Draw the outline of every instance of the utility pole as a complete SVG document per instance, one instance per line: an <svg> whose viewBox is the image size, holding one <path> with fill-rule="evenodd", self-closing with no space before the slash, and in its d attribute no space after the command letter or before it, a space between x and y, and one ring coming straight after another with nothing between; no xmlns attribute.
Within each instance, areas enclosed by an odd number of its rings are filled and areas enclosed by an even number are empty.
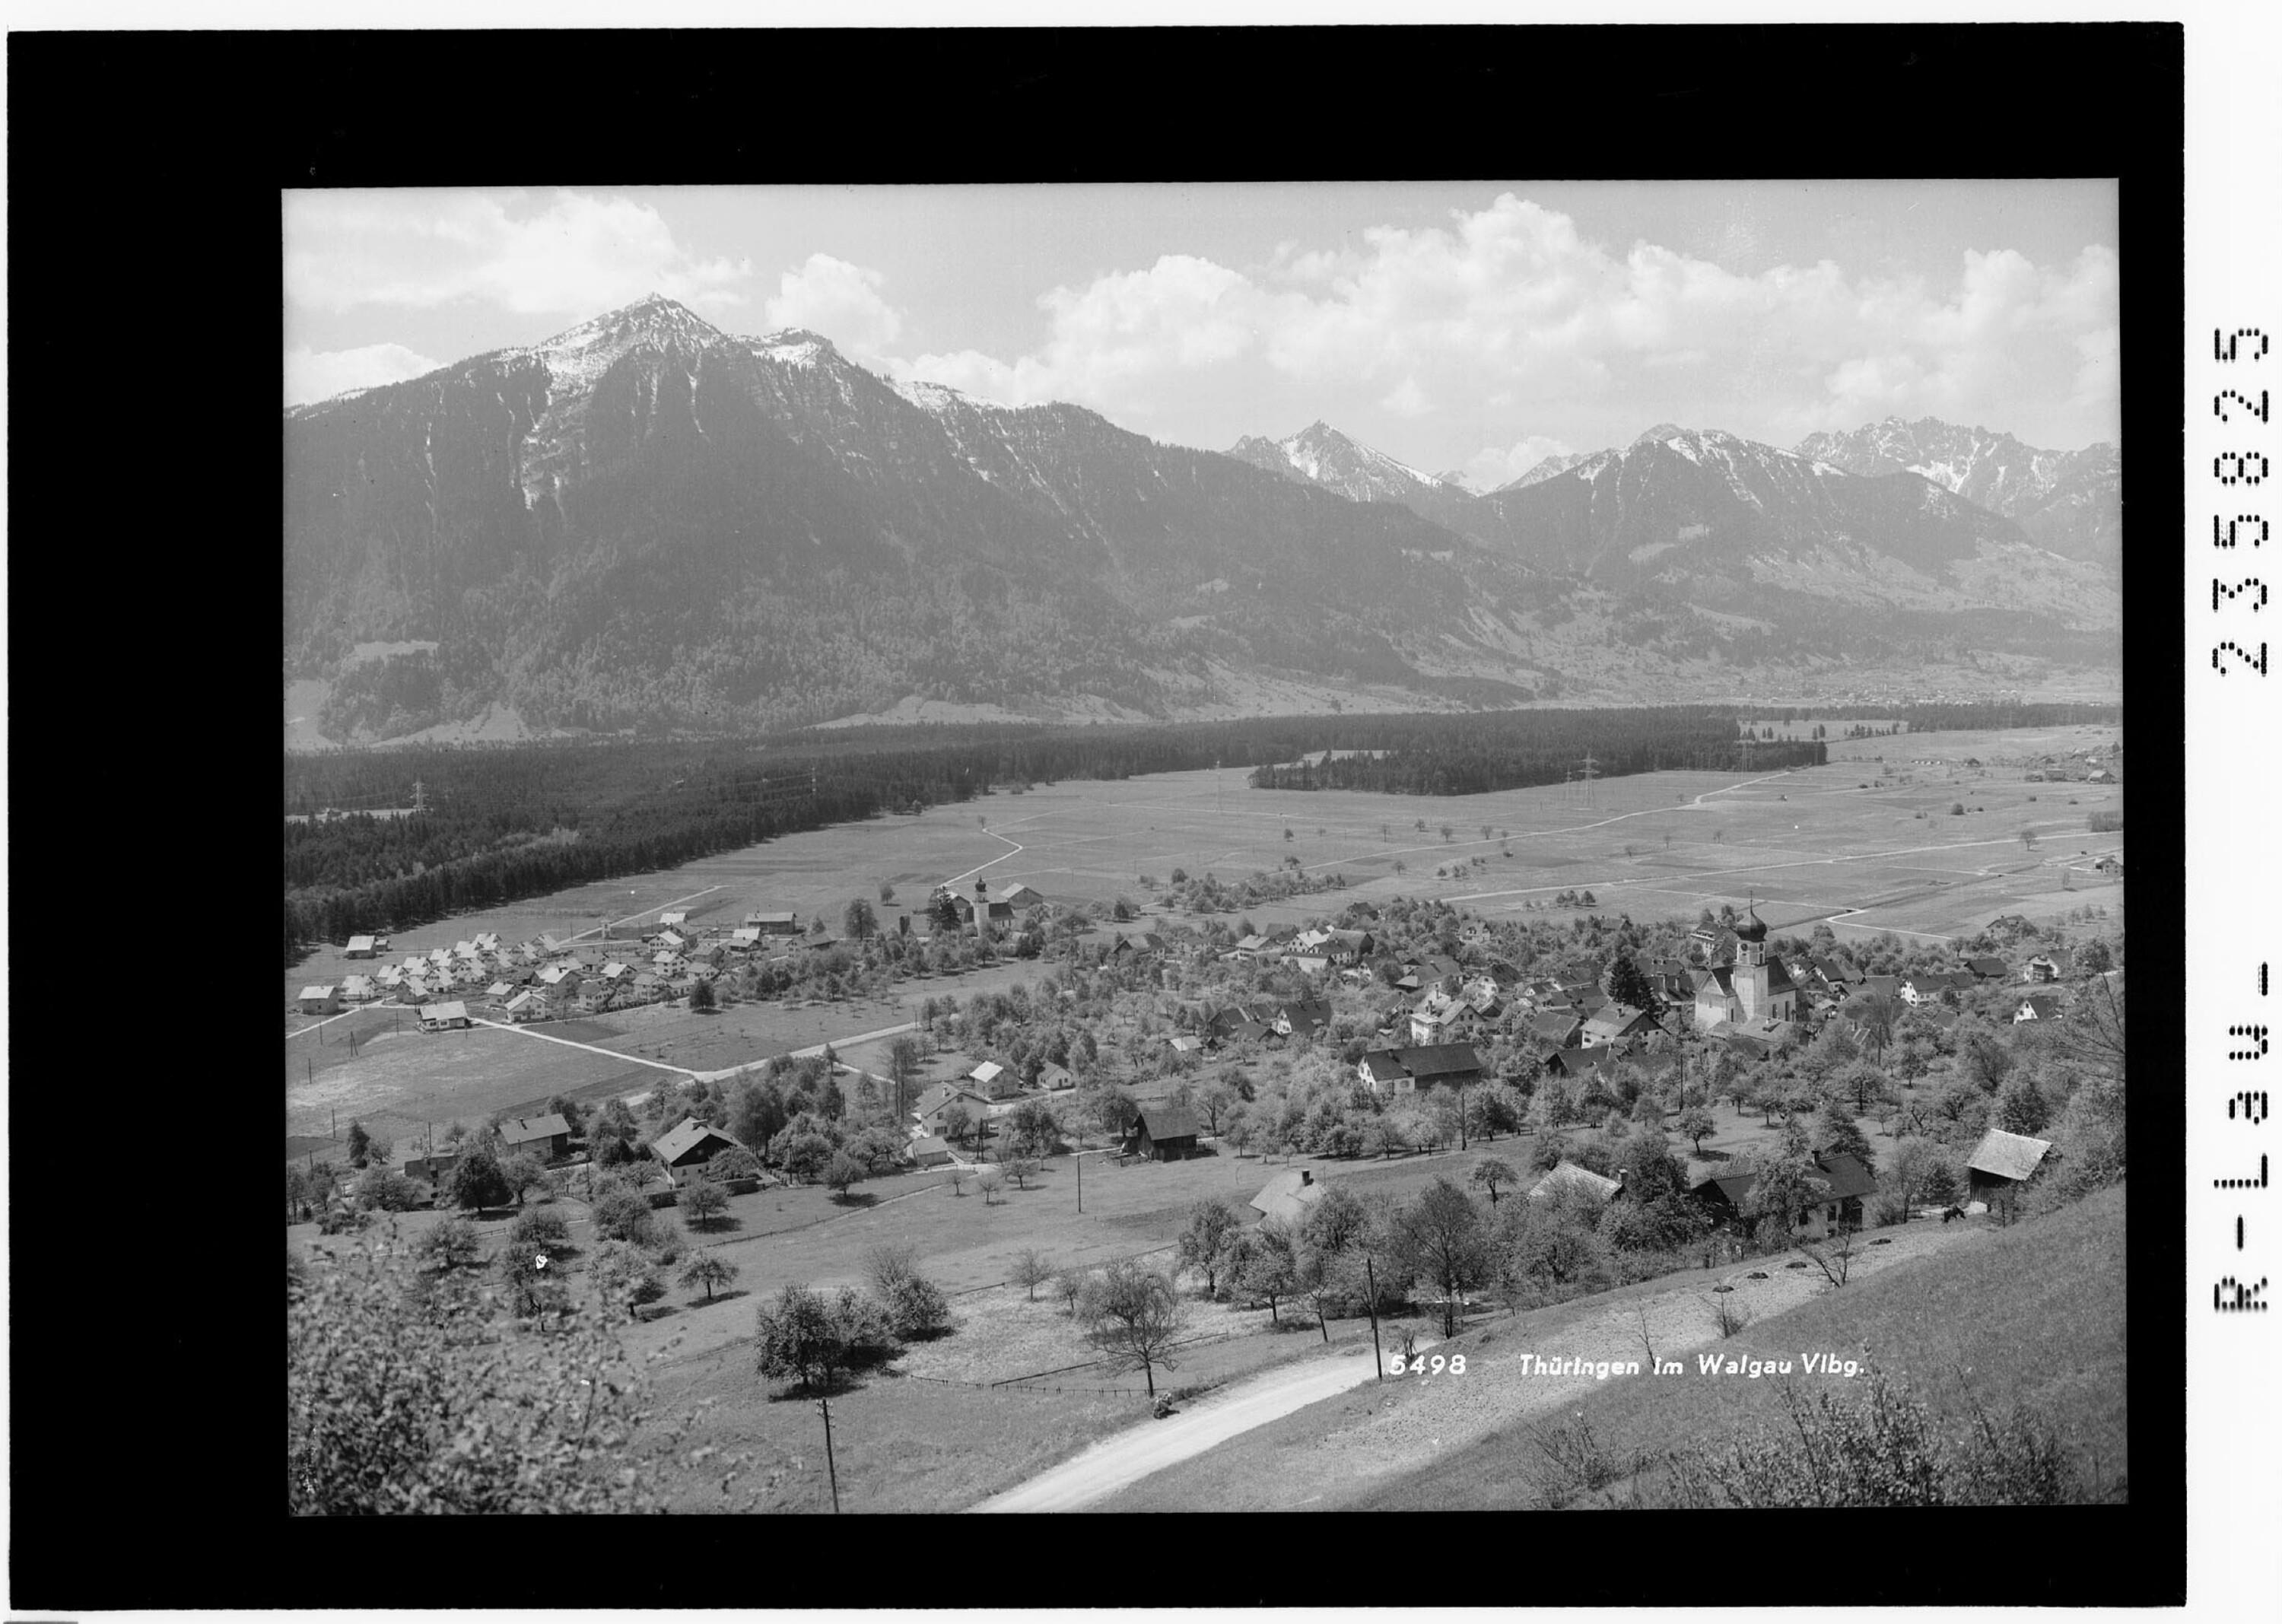
<svg viewBox="0 0 2282 1624"><path fill-rule="evenodd" d="M1369 1297L1367 1302L1371 1322L1374 1347L1375 1369L1377 1379L1383 1382L1386 1371L1380 1341L1378 1320L1376 1311L1375 1272L1372 1259L1366 1254L1366 1266Z"/></svg>
<svg viewBox="0 0 2282 1624"><path fill-rule="evenodd" d="M1083 1182L1082 1138L1081 1134L1081 1152L1072 1157L1076 1172L1077 1210L1082 1216L1083 1210Z"/></svg>
<svg viewBox="0 0 2282 1624"><path fill-rule="evenodd" d="M823 1417L834 1511L836 1515L840 1511L836 1483L836 1465L834 1459L828 1400L819 1398L819 1408Z"/></svg>

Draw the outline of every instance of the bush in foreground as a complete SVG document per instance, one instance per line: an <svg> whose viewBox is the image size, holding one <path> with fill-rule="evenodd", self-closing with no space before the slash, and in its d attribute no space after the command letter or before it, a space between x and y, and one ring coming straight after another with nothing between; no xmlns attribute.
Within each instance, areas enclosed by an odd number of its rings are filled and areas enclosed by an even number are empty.
<svg viewBox="0 0 2282 1624"><path fill-rule="evenodd" d="M288 1296L288 1510L290 1514L615 1512L658 1509L659 1488L649 1459L625 1449L631 1434L648 1419L643 1379L595 1316L570 1316L560 1333L497 1346L480 1341L487 1315L479 1300L424 1301L412 1291L412 1260L387 1243L352 1251Z"/></svg>

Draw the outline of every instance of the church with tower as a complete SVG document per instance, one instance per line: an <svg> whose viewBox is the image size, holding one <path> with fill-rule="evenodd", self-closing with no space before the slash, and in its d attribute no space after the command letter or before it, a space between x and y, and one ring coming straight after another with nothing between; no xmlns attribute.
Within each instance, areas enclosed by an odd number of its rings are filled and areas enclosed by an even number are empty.
<svg viewBox="0 0 2282 1624"><path fill-rule="evenodd" d="M1735 957L1730 964L1689 973L1695 983L1694 1020L1698 1030L1708 1030L1724 1023L1741 1025L1794 1020L1798 1009L1799 992L1781 957L1767 952L1767 928L1752 909L1747 923L1736 929Z"/></svg>

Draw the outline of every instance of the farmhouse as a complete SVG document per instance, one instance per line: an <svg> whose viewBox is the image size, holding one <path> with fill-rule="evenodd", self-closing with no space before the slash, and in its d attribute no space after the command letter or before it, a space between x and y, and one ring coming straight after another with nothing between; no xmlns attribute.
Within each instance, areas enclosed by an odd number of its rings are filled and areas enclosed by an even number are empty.
<svg viewBox="0 0 2282 1624"><path fill-rule="evenodd" d="M796 913L766 913L756 912L747 913L742 922L745 927L769 936L791 936L800 934L799 921Z"/></svg>
<svg viewBox="0 0 2282 1624"><path fill-rule="evenodd" d="M400 1171L405 1177L424 1179L432 1184L452 1174L458 1162L460 1153L457 1147L448 1147L441 1151L431 1151L428 1154L405 1156L400 1164Z"/></svg>
<svg viewBox="0 0 2282 1624"><path fill-rule="evenodd" d="M349 959L369 959L376 957L376 947L374 938L369 935L358 935L349 937L343 956Z"/></svg>
<svg viewBox="0 0 2282 1624"><path fill-rule="evenodd" d="M505 1154L531 1154L550 1162L567 1154L570 1134L568 1123L561 1114L549 1114L533 1118L505 1120L500 1125L501 1150Z"/></svg>
<svg viewBox="0 0 2282 1624"><path fill-rule="evenodd" d="M1359 1076L1375 1092L1406 1092L1437 1084L1460 1086L1480 1084L1484 1066L1471 1045L1459 1044L1386 1048L1367 1052L1358 1065Z"/></svg>
<svg viewBox="0 0 2282 1624"><path fill-rule="evenodd" d="M419 1007L419 1030L431 1032L470 1028L472 1024L463 1001L451 1001L423 1005Z"/></svg>
<svg viewBox="0 0 2282 1624"><path fill-rule="evenodd" d="M739 1142L727 1132L687 1117L652 1143L651 1154L671 1171L701 1167L718 1154L739 1146Z"/></svg>
<svg viewBox="0 0 2282 1624"><path fill-rule="evenodd" d="M1839 1152L1814 1157L1815 1180L1821 1187L1791 1216L1791 1230L1814 1239L1839 1227L1859 1227L1862 1218L1861 1197L1875 1192L1875 1179L1858 1159ZM1755 1171L1709 1177L1689 1192L1710 1210L1716 1223L1740 1224L1758 1176Z"/></svg>
<svg viewBox="0 0 2282 1624"><path fill-rule="evenodd" d="M1325 1186L1316 1182L1309 1169L1290 1168L1276 1175L1247 1204L1259 1214L1261 1221L1275 1219L1296 1227L1323 1195Z"/></svg>
<svg viewBox="0 0 2282 1624"><path fill-rule="evenodd" d="M990 1103L988 1097L962 1084L938 1084L921 1093L913 1113L919 1133L940 1132L943 1117L952 1105L961 1105L974 1119L980 1120Z"/></svg>
<svg viewBox="0 0 2282 1624"><path fill-rule="evenodd" d="M2057 996L2049 994L2032 994L2022 998L2014 1013L2013 1021L2015 1024L2036 1021L2050 1021L2057 1017L2061 1011L2061 1001Z"/></svg>
<svg viewBox="0 0 2282 1624"><path fill-rule="evenodd" d="M1020 910L1025 910L1044 904L1044 895L1025 882L1017 882L1002 894L998 901L1005 905L1011 913Z"/></svg>
<svg viewBox="0 0 2282 1624"><path fill-rule="evenodd" d="M1199 1131L1196 1116L1188 1108L1167 1105L1145 1107L1137 1115L1121 1148L1121 1153L1160 1161L1184 1159L1196 1150Z"/></svg>
<svg viewBox="0 0 2282 1624"><path fill-rule="evenodd" d="M303 987L297 1000L299 1011L306 1014L328 1014L338 1013L341 1006L340 991L337 986L330 983Z"/></svg>
<svg viewBox="0 0 2282 1624"><path fill-rule="evenodd" d="M1986 1133L1968 1162L1969 1188L1973 1194L1983 1199L2003 1193L2034 1177L2052 1147L2050 1142L1992 1128Z"/></svg>
<svg viewBox="0 0 2282 1624"><path fill-rule="evenodd" d="M1978 981L2005 980L2009 975L2009 967L2002 958L1986 955L1971 957L1965 960L1965 967Z"/></svg>
<svg viewBox="0 0 2282 1624"><path fill-rule="evenodd" d="M686 911L661 913L657 921L661 932L685 932L688 922L688 916Z"/></svg>

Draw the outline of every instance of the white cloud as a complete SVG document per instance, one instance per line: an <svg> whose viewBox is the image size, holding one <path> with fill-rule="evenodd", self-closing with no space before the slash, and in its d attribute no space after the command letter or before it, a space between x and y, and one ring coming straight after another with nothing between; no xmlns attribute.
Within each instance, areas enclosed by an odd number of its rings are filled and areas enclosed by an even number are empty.
<svg viewBox="0 0 2282 1624"><path fill-rule="evenodd" d="M1166 255L1146 270L1103 276L1082 290L1057 285L1037 301L1049 318L1049 338L1039 352L1008 363L972 350L920 356L908 363L908 373L1017 405L1058 399L1148 416L1160 401L1153 387L1172 377L1206 372L1246 354L1276 302L1238 272L1192 256Z"/></svg>
<svg viewBox="0 0 2282 1624"><path fill-rule="evenodd" d="M2013 249L1964 253L1949 283L1850 274L1830 259L1745 275L1650 242L1618 253L1583 238L1570 217L1509 194L1441 229L1371 229L1334 251L1282 242L1256 277L1188 255L1046 294L1049 334L1036 352L1007 361L970 351L914 361L922 374L1013 401L1066 398L1160 417L1234 388L1265 385L1256 368L1326 399L1325 412L1424 421L1463 413L1476 434L1484 411L1536 423L1558 421L1572 436L1619 438L1673 414L1672 372L1688 375L1687 414L1787 443L1812 428L1847 426L1893 411L1994 423L2074 444L2103 431L2115 411L2111 331L2116 322L2116 256L2095 245L2066 266L2038 266Z"/></svg>
<svg viewBox="0 0 2282 1624"><path fill-rule="evenodd" d="M764 316L769 329L803 328L821 333L850 354L863 358L880 357L902 331L902 317L881 295L883 274L819 253L780 277L779 293L766 301Z"/></svg>
<svg viewBox="0 0 2282 1624"><path fill-rule="evenodd" d="M444 363L424 357L399 344L383 343L345 351L314 352L306 346L289 348L284 354L284 404L290 407L321 400L348 391L408 380L439 369Z"/></svg>
<svg viewBox="0 0 2282 1624"><path fill-rule="evenodd" d="M288 194L285 209L285 282L289 299L335 312L371 304L424 308L472 298L516 313L589 315L657 291L701 309L726 310L746 303L750 260L695 257L677 244L664 219L646 203L558 190L533 213L524 194L353 192Z"/></svg>

